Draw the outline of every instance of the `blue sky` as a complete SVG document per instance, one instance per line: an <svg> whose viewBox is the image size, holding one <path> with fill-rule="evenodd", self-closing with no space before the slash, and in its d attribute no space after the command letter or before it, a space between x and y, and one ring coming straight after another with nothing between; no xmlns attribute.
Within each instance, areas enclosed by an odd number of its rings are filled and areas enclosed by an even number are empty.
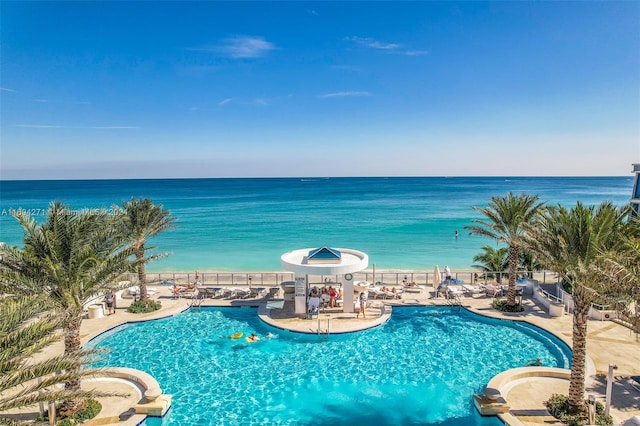
<svg viewBox="0 0 640 426"><path fill-rule="evenodd" d="M1 2L1 179L314 176L629 175L632 163L640 162L640 2L205 2Z"/></svg>

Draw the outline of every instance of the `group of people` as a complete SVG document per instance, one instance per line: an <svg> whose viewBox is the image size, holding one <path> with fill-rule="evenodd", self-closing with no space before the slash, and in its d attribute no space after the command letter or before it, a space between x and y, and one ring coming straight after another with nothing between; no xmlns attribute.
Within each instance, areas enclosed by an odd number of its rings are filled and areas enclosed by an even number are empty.
<svg viewBox="0 0 640 426"><path fill-rule="evenodd" d="M319 303L325 304L332 308L337 307L337 301L342 298L343 294L341 288L337 289L330 285L327 287L323 287L320 291L317 287L313 287L310 291L309 296L309 302L313 298L317 298L319 302L318 305L319 307Z"/></svg>
<svg viewBox="0 0 640 426"><path fill-rule="evenodd" d="M380 288L381 293L382 292L386 292L389 293L397 294L397 289L394 287L389 288L385 286L384 286Z"/></svg>

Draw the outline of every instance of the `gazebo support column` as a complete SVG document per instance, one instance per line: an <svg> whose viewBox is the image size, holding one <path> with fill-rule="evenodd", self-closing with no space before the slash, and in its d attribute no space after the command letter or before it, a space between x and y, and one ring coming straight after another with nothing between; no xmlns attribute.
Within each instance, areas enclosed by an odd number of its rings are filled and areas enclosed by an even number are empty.
<svg viewBox="0 0 640 426"><path fill-rule="evenodd" d="M354 295L353 278L351 274L347 274L344 278L343 283L343 312L350 313L354 312ZM351 278L347 279L347 277L348 276Z"/></svg>
<svg viewBox="0 0 640 426"><path fill-rule="evenodd" d="M295 314L307 314L307 275L296 273L294 274L295 286L295 294L294 298Z"/></svg>

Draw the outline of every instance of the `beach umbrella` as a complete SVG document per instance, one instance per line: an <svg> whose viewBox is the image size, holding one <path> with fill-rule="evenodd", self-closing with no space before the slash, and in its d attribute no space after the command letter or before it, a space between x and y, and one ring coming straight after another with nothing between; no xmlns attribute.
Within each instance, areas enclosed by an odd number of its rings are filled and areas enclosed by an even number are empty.
<svg viewBox="0 0 640 426"><path fill-rule="evenodd" d="M434 273L433 284L436 290L441 283L442 282L440 270L438 265L436 265L434 269Z"/></svg>

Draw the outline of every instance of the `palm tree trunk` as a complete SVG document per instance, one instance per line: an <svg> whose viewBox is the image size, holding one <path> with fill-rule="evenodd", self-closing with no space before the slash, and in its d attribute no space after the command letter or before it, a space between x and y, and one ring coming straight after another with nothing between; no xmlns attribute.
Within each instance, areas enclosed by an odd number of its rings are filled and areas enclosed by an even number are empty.
<svg viewBox="0 0 640 426"><path fill-rule="evenodd" d="M142 260L144 257L144 244L136 251L136 259L139 263L138 264L138 283L140 291L140 300L145 301L149 299L149 296L147 292L146 278L145 265Z"/></svg>
<svg viewBox="0 0 640 426"><path fill-rule="evenodd" d="M79 352L81 348L80 331L82 320L84 314L82 309L70 309L70 318L65 327L64 350L66 355L73 355ZM72 399L64 402L64 403L60 408L60 413L64 415L68 415L76 412L84 406L85 402L81 399ZM66 381L64 384L66 390L78 392L81 388L81 380L79 377Z"/></svg>
<svg viewBox="0 0 640 426"><path fill-rule="evenodd" d="M573 327L572 364L568 399L571 411L577 413L583 409L584 405L586 358L587 328L587 318L590 307L590 303L585 303L574 297Z"/></svg>
<svg viewBox="0 0 640 426"><path fill-rule="evenodd" d="M517 269L519 257L519 251L517 247L510 246L508 250L509 264L509 280L508 285L507 304L510 306L516 306L516 279Z"/></svg>

